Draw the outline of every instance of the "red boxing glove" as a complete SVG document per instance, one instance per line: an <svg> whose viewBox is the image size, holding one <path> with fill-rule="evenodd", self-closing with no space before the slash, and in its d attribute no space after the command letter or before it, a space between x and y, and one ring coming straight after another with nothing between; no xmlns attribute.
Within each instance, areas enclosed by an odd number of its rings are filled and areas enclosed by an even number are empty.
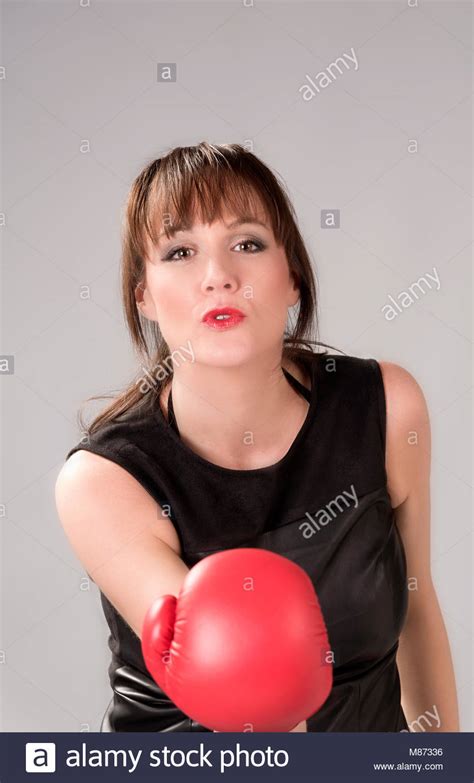
<svg viewBox="0 0 474 783"><path fill-rule="evenodd" d="M189 717L210 729L221 731L287 732L317 711L327 699L332 687L332 664L327 662L329 645L324 619L310 578L302 568L287 558L265 550L249 548L227 550L211 555L197 563L187 574L178 597L162 595L150 607L143 623L142 648L145 664L153 678L179 709Z"/></svg>

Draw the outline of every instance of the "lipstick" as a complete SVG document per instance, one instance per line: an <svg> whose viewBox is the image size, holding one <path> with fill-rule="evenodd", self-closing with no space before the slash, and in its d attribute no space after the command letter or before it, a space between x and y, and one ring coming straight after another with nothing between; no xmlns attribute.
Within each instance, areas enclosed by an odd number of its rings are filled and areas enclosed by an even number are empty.
<svg viewBox="0 0 474 783"><path fill-rule="evenodd" d="M218 330L224 330L237 325L242 322L245 316L239 309L229 307L210 309L204 316L203 321L206 325Z"/></svg>

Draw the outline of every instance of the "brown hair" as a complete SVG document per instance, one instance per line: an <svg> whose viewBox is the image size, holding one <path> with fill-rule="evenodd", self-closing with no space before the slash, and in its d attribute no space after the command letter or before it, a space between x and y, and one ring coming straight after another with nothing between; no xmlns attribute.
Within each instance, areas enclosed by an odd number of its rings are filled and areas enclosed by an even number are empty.
<svg viewBox="0 0 474 783"><path fill-rule="evenodd" d="M297 322L284 332L282 359L289 359L303 367L314 352L309 344L322 345L316 339L318 328L316 286L310 259L299 230L293 208L283 184L273 172L253 154L238 144L213 145L204 141L195 146L174 148L164 156L149 163L133 182L126 204L122 238L121 281L123 308L132 343L147 377L153 374L153 368L164 363L170 352L156 322L145 319L136 305L135 287L144 281L148 239L155 243L157 229L164 231L169 238L173 227L190 226L197 214L205 224L221 218L223 207L239 217L253 215L262 207L271 224L276 241L285 248L290 271L294 273L300 292ZM78 420L81 430L91 435L102 426L123 414L140 408L161 392L165 385L164 380L143 385L143 374L139 374L87 427L84 423L80 409ZM96 399L109 398L114 395L101 395L87 398L86 402ZM156 216L167 217L158 222Z"/></svg>

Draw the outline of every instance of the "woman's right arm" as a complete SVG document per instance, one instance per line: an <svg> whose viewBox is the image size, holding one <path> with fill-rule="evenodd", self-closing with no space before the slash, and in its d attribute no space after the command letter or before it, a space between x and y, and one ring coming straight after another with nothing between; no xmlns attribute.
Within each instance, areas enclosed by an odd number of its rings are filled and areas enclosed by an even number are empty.
<svg viewBox="0 0 474 783"><path fill-rule="evenodd" d="M145 614L154 600L162 594L178 595L185 577L189 570L180 557L181 549L177 533L170 519L137 480L119 465L96 454L81 449L69 458L60 471L55 488L56 505L61 524L72 547L87 573L137 635L140 639Z"/></svg>

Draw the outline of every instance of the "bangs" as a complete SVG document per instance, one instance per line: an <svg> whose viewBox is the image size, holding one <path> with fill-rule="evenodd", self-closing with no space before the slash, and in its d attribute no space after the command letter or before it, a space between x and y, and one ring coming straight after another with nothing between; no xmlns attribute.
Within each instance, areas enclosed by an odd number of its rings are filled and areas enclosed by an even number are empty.
<svg viewBox="0 0 474 783"><path fill-rule="evenodd" d="M210 224L217 220L223 220L225 212L250 223L255 219L265 222L272 230L277 244L281 245L285 240L281 210L265 185L264 180L256 174L251 164L246 165L245 160L223 154L217 150L211 155L198 157L184 154L188 148L183 148L179 157L170 156L157 161L155 170L146 190L146 197L141 202L141 215L136 215L130 224L137 229L135 240L142 256L146 256L147 239L155 247L161 234L169 239L179 230L189 230L195 221Z"/></svg>

